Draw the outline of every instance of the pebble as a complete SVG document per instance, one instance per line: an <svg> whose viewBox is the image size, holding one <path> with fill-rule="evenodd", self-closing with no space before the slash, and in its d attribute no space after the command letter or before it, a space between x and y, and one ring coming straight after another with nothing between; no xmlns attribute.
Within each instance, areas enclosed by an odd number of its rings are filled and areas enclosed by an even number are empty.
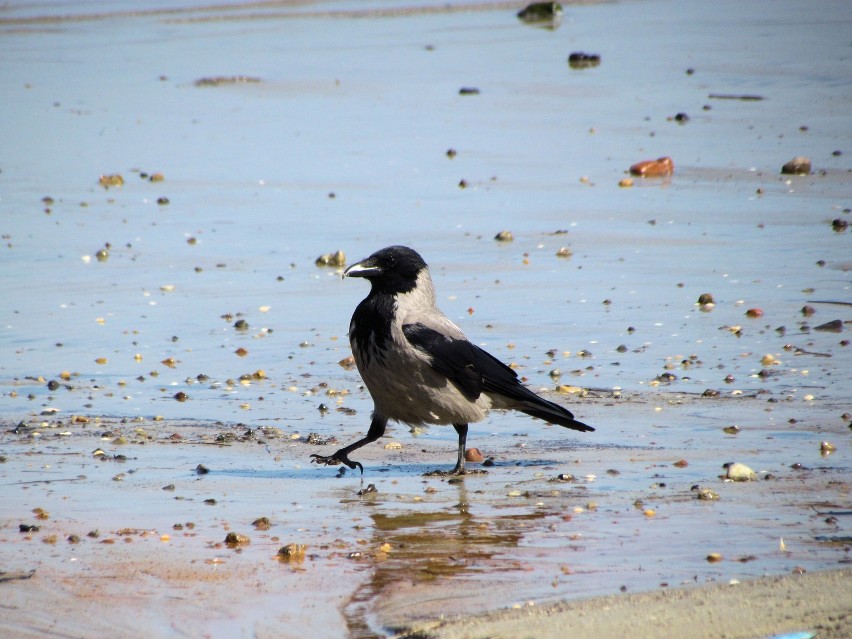
<svg viewBox="0 0 852 639"><path fill-rule="evenodd" d="M252 525L256 530L265 531L270 529L272 524L269 518L264 516L256 519L252 522Z"/></svg>
<svg viewBox="0 0 852 639"><path fill-rule="evenodd" d="M629 170L632 175L642 177L662 177L672 175L674 170L673 160L670 157L664 156L654 160L645 160L632 165Z"/></svg>
<svg viewBox="0 0 852 639"><path fill-rule="evenodd" d="M557 2L535 2L528 5L523 9L517 13L517 17L522 21L526 23L531 24L556 21L560 19L563 11L562 6Z"/></svg>
<svg viewBox="0 0 852 639"><path fill-rule="evenodd" d="M781 173L783 174L798 175L805 175L810 174L812 166L809 158L802 156L796 156L782 166Z"/></svg>
<svg viewBox="0 0 852 639"><path fill-rule="evenodd" d="M697 304L702 305L715 304L714 298L711 293L704 293L699 295Z"/></svg>
<svg viewBox="0 0 852 639"><path fill-rule="evenodd" d="M112 186L119 187L123 186L124 182L123 177L119 174L110 174L108 175L100 175L99 180L99 185L107 189Z"/></svg>
<svg viewBox="0 0 852 639"><path fill-rule="evenodd" d="M582 52L572 52L568 58L569 67L573 69L584 69L599 66L601 61L601 56L598 54L594 54Z"/></svg>
<svg viewBox="0 0 852 639"><path fill-rule="evenodd" d="M239 533L231 532L226 535L225 542L228 546L233 546L246 545L250 543L250 538L247 536Z"/></svg>
<svg viewBox="0 0 852 639"><path fill-rule="evenodd" d="M284 561L293 561L298 562L304 559L307 546L303 544L289 543L278 550L277 557L278 559Z"/></svg>
<svg viewBox="0 0 852 639"><path fill-rule="evenodd" d="M260 83L261 79L258 77L239 75L232 76L219 76L203 77L198 79L193 83L197 87L215 87L223 85L240 84L249 84Z"/></svg>
<svg viewBox="0 0 852 639"><path fill-rule="evenodd" d="M725 478L732 481L742 482L755 480L757 476L756 472L745 464L734 462L729 462L722 465L726 470Z"/></svg>
<svg viewBox="0 0 852 639"><path fill-rule="evenodd" d="M696 491L696 498L699 500L703 500L710 501L719 500L719 495L715 491L705 488L698 488Z"/></svg>
<svg viewBox="0 0 852 639"><path fill-rule="evenodd" d="M320 255L315 261L316 266L343 267L346 263L346 258L345 253L341 250Z"/></svg>
<svg viewBox="0 0 852 639"><path fill-rule="evenodd" d="M843 321L838 319L830 321L815 327L814 330L824 331L831 332L842 332L843 328Z"/></svg>
<svg viewBox="0 0 852 639"><path fill-rule="evenodd" d="M495 241L505 242L509 242L515 240L511 231L504 230L497 233L494 237Z"/></svg>
<svg viewBox="0 0 852 639"><path fill-rule="evenodd" d="M478 448L470 448L466 450L464 455L465 461L475 463L479 463L484 460L484 456Z"/></svg>

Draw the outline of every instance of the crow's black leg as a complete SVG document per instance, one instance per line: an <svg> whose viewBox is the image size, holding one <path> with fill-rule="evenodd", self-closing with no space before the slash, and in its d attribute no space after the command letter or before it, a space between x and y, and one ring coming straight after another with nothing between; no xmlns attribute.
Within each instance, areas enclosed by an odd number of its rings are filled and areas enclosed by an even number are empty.
<svg viewBox="0 0 852 639"><path fill-rule="evenodd" d="M454 428L458 434L459 439L457 464L450 474L459 475L464 474L466 441L468 430L468 424L453 424Z"/></svg>
<svg viewBox="0 0 852 639"><path fill-rule="evenodd" d="M343 464L352 469L358 468L363 475L363 467L361 463L349 459L348 454L362 447L379 439L384 434L388 420L384 417L374 416L369 429L367 435L363 438L346 447L340 449L330 456L325 456L314 454L311 455L313 463L329 465L334 465Z"/></svg>

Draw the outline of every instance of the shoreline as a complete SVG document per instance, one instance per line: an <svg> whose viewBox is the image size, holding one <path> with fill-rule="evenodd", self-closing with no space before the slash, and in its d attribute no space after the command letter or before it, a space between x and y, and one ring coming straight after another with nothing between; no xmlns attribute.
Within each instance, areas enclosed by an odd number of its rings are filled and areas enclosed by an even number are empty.
<svg viewBox="0 0 852 639"><path fill-rule="evenodd" d="M852 587L852 567L811 573L766 577L734 584L687 586L641 593L603 596L548 605L496 611L474 616L410 624L393 636L401 638L442 639L506 639L522 637L553 639L569 636L573 639L608 637L630 637L634 639L677 637L684 639L708 639L716 636L731 639L749 639L810 632L819 639L843 639L852 636L852 606L848 597Z"/></svg>

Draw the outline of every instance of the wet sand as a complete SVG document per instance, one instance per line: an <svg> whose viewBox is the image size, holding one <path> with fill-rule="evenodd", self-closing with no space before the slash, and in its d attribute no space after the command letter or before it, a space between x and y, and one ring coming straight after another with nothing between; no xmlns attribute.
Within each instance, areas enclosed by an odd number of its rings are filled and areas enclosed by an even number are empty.
<svg viewBox="0 0 852 639"><path fill-rule="evenodd" d="M734 584L618 596L612 596L494 614L488 616L416 626L417 636L458 639L535 637L539 639L553 639L568 636L580 639L602 637L635 637L639 639L664 637L745 639L811 632L821 639L841 639L848 636L852 625L849 592L852 573L847 569L827 573L767 578Z"/></svg>
<svg viewBox="0 0 852 639"><path fill-rule="evenodd" d="M438 441L416 443L399 429L360 456L367 467L365 478L310 466L308 453L326 448L308 443L306 436L270 427L252 430L240 425L93 419L87 423L40 422L29 427L6 422L0 440L4 461L0 468L6 516L1 533L4 572L32 577L2 583L5 595L0 626L8 636L45 636L62 629L63 636L122 635L265 636L516 636L517 624L538 623L530 636L556 636L578 609L578 631L601 637L660 608L658 623L646 629L669 628L681 636L749 636L754 629L810 628L824 611L832 612L821 624L840 637L849 630L848 599L835 583L850 573L825 572L825 567L848 563L848 473L843 465L818 463L799 470L760 467L761 481L728 484L719 477L726 437L701 452L667 445L665 433L650 445L566 449L554 427L529 428L519 441L480 433L476 443L496 461L487 474L469 476L458 482L421 474L451 462L452 446ZM696 599L737 626L745 622L728 610L733 593L745 593L738 606L750 621L738 633L709 634L700 623L682 634L683 612ZM588 399L587 414L623 418L647 408L641 398ZM760 585L724 587L728 582L803 572L807 582L791 577L785 617L758 603L787 593L771 579ZM281 559L279 549L290 543L307 545L304 559ZM699 501L690 486L698 481L720 494L719 501ZM704 400L671 394L667 399L687 413ZM762 409L751 399L731 401L739 414ZM586 599L618 591L651 593L631 598ZM229 532L247 535L251 543L230 547L225 541ZM583 603L548 606L568 593ZM258 530L252 522L268 517L270 528ZM796 583L807 583L808 598L800 598ZM521 610L483 616L486 610ZM688 466L673 465L688 456ZM706 591L696 585L720 585Z"/></svg>
<svg viewBox="0 0 852 639"><path fill-rule="evenodd" d="M2 636L240 637L529 636L606 636L761 637L797 629L848 637L850 536L850 350L849 152L848 10L833 2L678 3L647 1L569 5L557 30L529 27L503 2L450 10L437 1L418 8L348 2L124 7L82 2L54 14L43 5L15 4L0 11L0 97L8 107L0 121L0 572ZM494 461L488 472L455 482L423 474L453 465L456 444L451 429L393 427L382 441L359 452L365 476L310 465L309 458L364 435L372 404L355 371L345 367L347 320L366 289L314 259L342 248L350 262L392 242L412 244L431 264L441 307L479 344L516 367L527 383L598 429L583 436L518 415L497 414L471 428L469 442ZM664 155L674 158L674 176L618 187L631 163ZM754 482L725 482L725 462L742 462L755 470ZM810 175L780 175L782 164L799 154L812 158ZM577 70L566 63L575 50L601 54L600 66ZM305 558L280 559L277 552L288 543L306 545ZM251 543L228 547L227 533L247 535ZM508 229L514 242L492 239Z"/></svg>

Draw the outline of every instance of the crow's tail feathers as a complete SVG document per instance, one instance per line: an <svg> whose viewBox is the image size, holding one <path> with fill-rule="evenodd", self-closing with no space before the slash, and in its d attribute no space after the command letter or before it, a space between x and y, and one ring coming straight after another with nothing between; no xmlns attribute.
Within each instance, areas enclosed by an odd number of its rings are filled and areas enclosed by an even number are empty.
<svg viewBox="0 0 852 639"><path fill-rule="evenodd" d="M571 412L559 405L544 399L536 395L534 400L528 399L522 402L519 410L524 413L533 417L571 429L584 432L594 431L594 428L576 420Z"/></svg>

